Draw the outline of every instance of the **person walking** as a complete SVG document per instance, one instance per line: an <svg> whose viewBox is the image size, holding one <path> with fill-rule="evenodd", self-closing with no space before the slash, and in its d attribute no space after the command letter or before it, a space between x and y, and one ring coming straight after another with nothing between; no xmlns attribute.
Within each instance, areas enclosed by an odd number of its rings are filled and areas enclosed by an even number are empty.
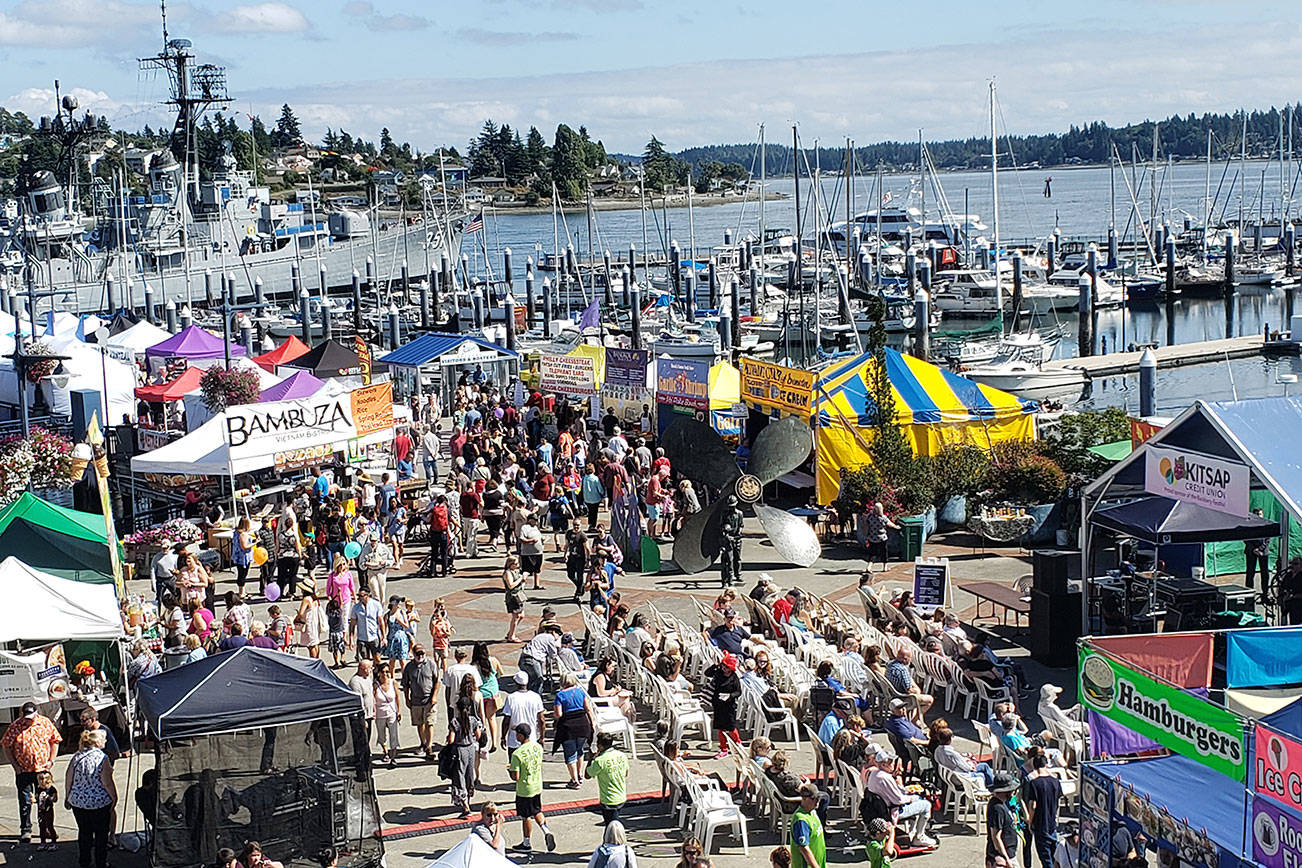
<svg viewBox="0 0 1302 868"><path fill-rule="evenodd" d="M19 718L10 724L0 738L0 742L14 770L19 810L20 832L19 839L21 843L30 843L32 834L31 811L34 802L38 775L52 769L62 737L51 720L39 714L35 702L27 701L21 706Z"/></svg>
<svg viewBox="0 0 1302 868"><path fill-rule="evenodd" d="M1016 868L1017 845L1019 836L1017 822L1009 802L1012 795L1018 788L1018 782L1006 772L1001 772L996 775L987 809L987 837L985 859L986 868Z"/></svg>
<svg viewBox="0 0 1302 868"><path fill-rule="evenodd" d="M627 779L629 771L629 763L626 755L613 747L614 739L612 733L600 733L596 738L597 754L588 761L585 771L585 777L596 779L598 784L600 808L603 820L607 824L620 819L620 812L627 799Z"/></svg>
<svg viewBox="0 0 1302 868"><path fill-rule="evenodd" d="M448 730L447 743L455 749L455 756L451 784L452 803L460 809L460 819L470 818L470 801L474 798L476 780L475 775L476 758L481 744L487 737L487 732L482 722L475 714L475 703L470 697L461 697L457 702Z"/></svg>
<svg viewBox="0 0 1302 868"><path fill-rule="evenodd" d="M819 791L812 783L801 784L799 792L800 806L791 816L790 851L792 868L826 868L826 847L824 825L826 808Z"/></svg>
<svg viewBox="0 0 1302 868"><path fill-rule="evenodd" d="M883 504L879 501L874 503L865 520L865 541L868 551L867 564L870 570L873 563L880 560L885 570L888 558L887 549L888 531L892 529L899 531L899 525L894 522L885 514Z"/></svg>
<svg viewBox="0 0 1302 868"><path fill-rule="evenodd" d="M362 698L364 728L368 741L372 732L374 719L376 715L375 694L372 678L372 661L367 658L363 658L358 661L357 671L350 679L348 683L349 689L356 693ZM380 669L387 669L382 665Z"/></svg>
<svg viewBox="0 0 1302 868"><path fill-rule="evenodd" d="M395 768L397 753L399 749L398 726L401 715L401 695L394 680L391 676L388 664L381 664L376 673L373 690L373 702L377 735L377 746L384 750L389 768Z"/></svg>
<svg viewBox="0 0 1302 868"><path fill-rule="evenodd" d="M1054 859L1058 843L1058 811L1063 795L1060 781L1049 769L1049 758L1045 752L1039 752L1032 761L1033 769L1026 781L1025 794L1030 829L1036 852L1043 868L1054 868Z"/></svg>
<svg viewBox="0 0 1302 868"><path fill-rule="evenodd" d="M503 641L509 643L514 643L520 641L517 636L517 628L522 616L525 600L525 580L519 569L519 558L515 555L508 555L505 562L501 579L505 595L505 608L510 617L507 635Z"/></svg>
<svg viewBox="0 0 1302 868"><path fill-rule="evenodd" d="M101 730L81 732L78 752L70 759L65 778L65 803L72 809L78 828L78 868L91 868L93 859L94 868L107 868L107 854L112 815L118 798L110 761L104 750L105 738Z"/></svg>
<svg viewBox="0 0 1302 868"><path fill-rule="evenodd" d="M431 576L438 577L446 576L450 568L449 557L449 526L450 520L446 496L440 494L431 508L429 516L431 551L431 558L429 570Z"/></svg>
<svg viewBox="0 0 1302 868"><path fill-rule="evenodd" d="M589 533L595 532L599 509L605 498L605 490L600 477L597 475L595 466L589 463L585 468L585 472L581 482L581 494L587 517L587 529Z"/></svg>
<svg viewBox="0 0 1302 868"><path fill-rule="evenodd" d="M418 643L412 647L412 659L408 661L402 672L402 687L404 699L410 711L412 725L417 729L422 752L428 759L434 756L431 740L435 714L435 705L433 701L439 680L439 673L432 660L426 657L424 646Z"/></svg>
<svg viewBox="0 0 1302 868"><path fill-rule="evenodd" d="M553 853L557 843L548 825L542 809L541 796L543 785L543 750L540 743L532 738L533 728L527 723L519 723L514 728L518 746L512 754L508 766L508 773L516 785L516 812L522 823L522 842L511 849L528 854L532 851L532 825L535 821L543 832L548 851Z"/></svg>

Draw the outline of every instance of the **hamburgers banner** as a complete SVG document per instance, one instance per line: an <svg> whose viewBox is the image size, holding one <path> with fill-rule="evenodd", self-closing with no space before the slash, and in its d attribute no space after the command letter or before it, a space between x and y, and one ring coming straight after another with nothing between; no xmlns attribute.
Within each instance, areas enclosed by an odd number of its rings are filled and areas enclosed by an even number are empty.
<svg viewBox="0 0 1302 868"><path fill-rule="evenodd" d="M1247 756L1243 723L1236 715L1193 694L1143 674L1090 647L1082 645L1079 658L1079 696L1084 707L1164 746L1242 783L1247 779Z"/></svg>

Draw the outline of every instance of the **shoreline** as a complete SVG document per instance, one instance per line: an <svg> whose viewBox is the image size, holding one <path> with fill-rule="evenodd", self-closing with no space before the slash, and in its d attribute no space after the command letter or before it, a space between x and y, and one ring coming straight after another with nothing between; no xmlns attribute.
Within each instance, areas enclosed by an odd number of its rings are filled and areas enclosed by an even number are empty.
<svg viewBox="0 0 1302 868"><path fill-rule="evenodd" d="M551 204L530 205L510 203L484 204L485 217L513 215L550 215L553 209ZM753 194L728 195L706 194L694 195L691 204L692 209L723 205L752 202L758 205L759 197ZM643 199L639 198L597 198L592 201L593 212L641 210ZM687 209L688 197L682 193L670 196L646 197L647 210L654 211L665 209ZM587 203L580 201L560 205L567 215L586 211ZM791 197L786 193L770 192L764 197L766 202L789 201ZM398 217L400 211L382 208L379 215L387 217Z"/></svg>

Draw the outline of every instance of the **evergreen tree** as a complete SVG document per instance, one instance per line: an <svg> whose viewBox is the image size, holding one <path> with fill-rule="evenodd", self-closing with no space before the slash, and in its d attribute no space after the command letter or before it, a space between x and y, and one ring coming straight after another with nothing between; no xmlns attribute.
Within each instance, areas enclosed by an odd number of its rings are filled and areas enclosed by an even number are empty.
<svg viewBox="0 0 1302 868"><path fill-rule="evenodd" d="M265 125L259 116L254 116L251 122L251 134L257 153L261 156L269 155L273 147L271 138Z"/></svg>
<svg viewBox="0 0 1302 868"><path fill-rule="evenodd" d="M536 174L546 170L550 158L549 151L544 138L537 128L531 126L528 133L525 146L529 163L529 174Z"/></svg>
<svg viewBox="0 0 1302 868"><path fill-rule="evenodd" d="M585 147L580 136L566 124L560 124L557 129L552 149L551 172L553 180L562 197L570 199L580 199L587 188L588 177L585 158Z"/></svg>
<svg viewBox="0 0 1302 868"><path fill-rule="evenodd" d="M299 123L289 104L285 102L282 106L281 115L272 134L272 144L277 147L289 147L301 141L302 137Z"/></svg>
<svg viewBox="0 0 1302 868"><path fill-rule="evenodd" d="M381 130L380 141L380 154L388 159L392 159L395 151L395 144L390 133L389 129L386 127Z"/></svg>
<svg viewBox="0 0 1302 868"><path fill-rule="evenodd" d="M490 118L483 124L480 135L469 143L468 151L469 161L469 170L471 177L495 177L501 174L502 170L498 139L499 129Z"/></svg>

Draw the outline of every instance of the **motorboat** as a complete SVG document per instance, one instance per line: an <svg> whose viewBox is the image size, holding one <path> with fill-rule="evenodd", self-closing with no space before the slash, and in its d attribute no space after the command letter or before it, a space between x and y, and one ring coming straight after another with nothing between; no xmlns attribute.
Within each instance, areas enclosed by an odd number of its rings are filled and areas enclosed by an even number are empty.
<svg viewBox="0 0 1302 868"><path fill-rule="evenodd" d="M1037 334L1009 335L1001 343L999 353L987 363L968 366L963 372L964 376L986 385L1015 394L1044 392L1083 388L1086 382L1086 375L1081 369L1065 367L1045 368L1044 363L1050 359L1057 341L1047 342Z"/></svg>
<svg viewBox="0 0 1302 868"><path fill-rule="evenodd" d="M944 312L962 315L991 315L999 313L1002 301L994 274L985 269L965 269L938 273L938 283L933 284L932 303L936 308Z"/></svg>
<svg viewBox="0 0 1302 868"><path fill-rule="evenodd" d="M1235 284L1241 286L1269 286L1284 279L1285 275L1284 269L1276 265L1265 263L1256 263L1236 266L1235 271Z"/></svg>

